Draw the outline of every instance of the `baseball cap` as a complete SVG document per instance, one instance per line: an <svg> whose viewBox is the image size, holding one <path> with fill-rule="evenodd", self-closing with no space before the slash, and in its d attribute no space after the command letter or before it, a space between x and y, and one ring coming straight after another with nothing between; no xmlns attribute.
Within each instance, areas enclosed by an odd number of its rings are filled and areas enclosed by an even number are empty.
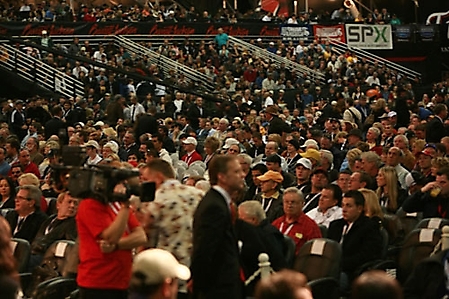
<svg viewBox="0 0 449 299"><path fill-rule="evenodd" d="M183 280L188 280L191 274L189 268L179 263L171 253L165 250L159 249L148 249L136 255L133 262L132 271L132 277L130 283L131 290L142 286L143 285L156 285L161 283L168 278L177 278Z"/></svg>
<svg viewBox="0 0 449 299"><path fill-rule="evenodd" d="M308 121L306 117L304 116L300 116L298 119L299 122L303 124L307 122Z"/></svg>
<svg viewBox="0 0 449 299"><path fill-rule="evenodd" d="M276 154L273 154L271 155L266 158L266 162L277 163L280 165L281 163L282 162L280 156Z"/></svg>
<svg viewBox="0 0 449 299"><path fill-rule="evenodd" d="M257 177L257 179L263 182L267 181L272 180L278 183L282 183L283 181L283 177L280 173L275 171L269 170L264 174L260 176Z"/></svg>
<svg viewBox="0 0 449 299"><path fill-rule="evenodd" d="M413 172L408 173L405 178L405 185L409 188L417 184L423 184L424 182L425 177L420 172L416 171L411 171Z"/></svg>
<svg viewBox="0 0 449 299"><path fill-rule="evenodd" d="M397 116L397 113L395 111L391 111L388 113L388 117L392 117Z"/></svg>
<svg viewBox="0 0 449 299"><path fill-rule="evenodd" d="M223 149L228 149L230 146L235 145L239 145L239 141L234 138L228 138L227 140L226 138L225 145L224 144Z"/></svg>
<svg viewBox="0 0 449 299"><path fill-rule="evenodd" d="M308 139L308 141L307 139L302 147L304 147L302 148L312 147L316 149L320 148L319 147L317 142L315 141L317 140L312 139Z"/></svg>
<svg viewBox="0 0 449 299"><path fill-rule="evenodd" d="M97 127L97 126L101 127L105 125L103 121L98 121L92 126Z"/></svg>
<svg viewBox="0 0 449 299"><path fill-rule="evenodd" d="M317 161L320 161L321 159L321 155L319 151L315 149L310 148L304 153L299 154L304 158L308 158L309 159L311 158Z"/></svg>
<svg viewBox="0 0 449 299"><path fill-rule="evenodd" d="M359 129L353 129L349 132L348 136L355 136L361 139L362 139L362 131Z"/></svg>
<svg viewBox="0 0 449 299"><path fill-rule="evenodd" d="M310 160L306 158L300 158L297 162L296 167L300 166L300 165L304 167L309 170L313 169L312 168L312 164Z"/></svg>
<svg viewBox="0 0 449 299"><path fill-rule="evenodd" d="M193 137L187 137L183 142L183 144L192 144L196 146L197 146L197 140Z"/></svg>
<svg viewBox="0 0 449 299"><path fill-rule="evenodd" d="M432 147L427 147L416 155L418 157L422 154L424 154L425 155L433 158L436 153L435 149L431 148Z"/></svg>
<svg viewBox="0 0 449 299"><path fill-rule="evenodd" d="M385 113L383 114L379 117L379 119L383 119L391 117L388 115L390 114Z"/></svg>
<svg viewBox="0 0 449 299"><path fill-rule="evenodd" d="M89 140L89 141L85 143L86 148L87 147L90 146L96 148L98 151L100 148L100 147L97 141L93 140Z"/></svg>

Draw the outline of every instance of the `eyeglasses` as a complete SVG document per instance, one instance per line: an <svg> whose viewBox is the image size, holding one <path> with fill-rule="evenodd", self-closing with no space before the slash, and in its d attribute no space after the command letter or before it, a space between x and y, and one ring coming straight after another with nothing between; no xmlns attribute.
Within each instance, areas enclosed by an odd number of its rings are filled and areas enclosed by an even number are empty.
<svg viewBox="0 0 449 299"><path fill-rule="evenodd" d="M21 171L12 171L14 172L10 172L15 175L17 174L21 174Z"/></svg>
<svg viewBox="0 0 449 299"><path fill-rule="evenodd" d="M31 198L25 197L20 196L16 195L16 199L21 200L28 200L26 201L31 200Z"/></svg>

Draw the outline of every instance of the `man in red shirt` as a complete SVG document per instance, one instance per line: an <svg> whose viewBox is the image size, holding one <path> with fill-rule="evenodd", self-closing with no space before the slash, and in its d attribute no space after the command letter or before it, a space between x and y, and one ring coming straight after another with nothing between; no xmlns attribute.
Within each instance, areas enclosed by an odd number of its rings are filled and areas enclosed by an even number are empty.
<svg viewBox="0 0 449 299"><path fill-rule="evenodd" d="M103 298L118 299L126 299L131 276L132 260L132 249L145 244L147 240L145 233L129 206L129 201L104 203L96 199L86 198L80 202L76 219L79 238L79 255L80 261L78 269L77 283L80 289L80 299L99 299ZM115 187L114 191L118 193L124 193L126 188L120 184Z"/></svg>
<svg viewBox="0 0 449 299"><path fill-rule="evenodd" d="M281 233L290 237L295 242L296 246L295 254L297 255L302 245L308 241L313 239L322 237L321 232L317 224L313 220L303 213L304 199L302 192L295 187L291 187L284 190L283 202L284 215L273 221L272 225L279 229Z"/></svg>
<svg viewBox="0 0 449 299"><path fill-rule="evenodd" d="M186 162L189 167L193 162L198 161L202 161L202 156L196 151L197 141L194 137L188 137L182 142L184 148L187 153L182 158L182 160Z"/></svg>
<svg viewBox="0 0 449 299"><path fill-rule="evenodd" d="M18 161L21 167L22 170L23 168L23 173L32 173L36 175L36 177L41 178L40 173L38 167L35 163L31 162L30 155L29 151L26 149L22 149L19 154L18 159ZM11 177L12 173L12 170L12 166L9 174Z"/></svg>

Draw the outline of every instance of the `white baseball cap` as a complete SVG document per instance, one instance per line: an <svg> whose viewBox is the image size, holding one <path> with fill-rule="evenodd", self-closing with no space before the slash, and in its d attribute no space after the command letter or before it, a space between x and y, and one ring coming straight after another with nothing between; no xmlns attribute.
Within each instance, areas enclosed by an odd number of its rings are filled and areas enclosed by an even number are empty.
<svg viewBox="0 0 449 299"><path fill-rule="evenodd" d="M306 168L310 170L312 169L312 164L310 160L306 158L301 158L297 161L296 166L297 167L301 165Z"/></svg>
<svg viewBox="0 0 449 299"><path fill-rule="evenodd" d="M231 146L234 145L238 145L239 143L239 141L234 138L228 138L227 140L226 138L225 145L224 144L223 149L227 149Z"/></svg>
<svg viewBox="0 0 449 299"><path fill-rule="evenodd" d="M183 144L192 144L196 146L197 146L197 140L193 137L187 137L183 142Z"/></svg>
<svg viewBox="0 0 449 299"><path fill-rule="evenodd" d="M191 274L189 268L179 263L171 253L165 250L159 249L148 249L138 254L134 259L132 269L132 276L130 284L131 288L134 286L149 285L156 285L161 283L168 278L177 278L183 280L188 280Z"/></svg>

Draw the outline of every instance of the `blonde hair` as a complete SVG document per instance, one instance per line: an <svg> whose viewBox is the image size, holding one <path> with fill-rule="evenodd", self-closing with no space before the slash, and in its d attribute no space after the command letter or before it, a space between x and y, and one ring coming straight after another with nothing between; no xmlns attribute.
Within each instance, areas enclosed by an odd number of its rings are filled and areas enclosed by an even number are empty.
<svg viewBox="0 0 449 299"><path fill-rule="evenodd" d="M432 167L437 167L439 171L439 169L449 167L449 158L445 157L435 157L437 158L433 158L431 162Z"/></svg>
<svg viewBox="0 0 449 299"><path fill-rule="evenodd" d="M360 160L361 158L362 151L361 150L357 148L352 148L354 149L349 150L346 156L350 168L351 170L353 166L356 161L356 160Z"/></svg>
<svg viewBox="0 0 449 299"><path fill-rule="evenodd" d="M375 192L369 189L363 188L362 188L358 190L361 192L365 199L365 203L364 210L366 216L371 218L376 216L380 218L383 218L383 212L381 207L379 203L379 199Z"/></svg>
<svg viewBox="0 0 449 299"><path fill-rule="evenodd" d="M384 193L384 188L380 187L379 186L376 192L380 200L382 194L386 193L388 196L387 209L392 211L396 211L398 207L398 188L399 188L398 184L398 180L397 173L394 167L389 166L385 166L378 171L384 175L386 184Z"/></svg>
<svg viewBox="0 0 449 299"><path fill-rule="evenodd" d="M38 178L35 174L31 173L26 173L21 175L20 175L18 179L19 185L33 185L37 187L41 186Z"/></svg>

